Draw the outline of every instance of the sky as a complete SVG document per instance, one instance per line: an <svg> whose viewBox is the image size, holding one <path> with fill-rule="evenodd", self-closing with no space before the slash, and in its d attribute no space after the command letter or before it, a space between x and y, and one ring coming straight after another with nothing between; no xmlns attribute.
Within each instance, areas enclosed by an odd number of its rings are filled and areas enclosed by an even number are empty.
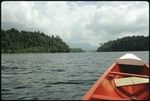
<svg viewBox="0 0 150 101"><path fill-rule="evenodd" d="M1 25L2 29L6 30L11 28L15 28L19 30L34 31L39 31L44 33L49 36L53 35L57 35L61 37L71 48L81 48L85 50L96 50L100 45L100 43L106 42L110 40L114 40L125 36L142 35L146 36L149 35L149 3L145 1L104 1L48 1L3 1L1 4Z"/></svg>

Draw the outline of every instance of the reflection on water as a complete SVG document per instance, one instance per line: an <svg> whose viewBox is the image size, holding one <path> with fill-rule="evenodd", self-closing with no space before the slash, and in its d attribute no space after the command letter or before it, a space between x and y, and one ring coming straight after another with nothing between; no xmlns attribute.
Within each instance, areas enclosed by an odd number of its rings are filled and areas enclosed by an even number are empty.
<svg viewBox="0 0 150 101"><path fill-rule="evenodd" d="M106 69L109 66L119 57L129 52L94 52L92 53L42 53L38 54L38 53L34 54L28 53L30 54L2 54L1 68L2 78L2 84L1 82L2 88L1 86L2 99L7 100L11 100L9 99L16 100L80 100L85 93L94 83L98 78ZM148 63L149 57L149 52L145 51L147 52L131 52L129 53L133 53L142 59L147 63Z"/></svg>

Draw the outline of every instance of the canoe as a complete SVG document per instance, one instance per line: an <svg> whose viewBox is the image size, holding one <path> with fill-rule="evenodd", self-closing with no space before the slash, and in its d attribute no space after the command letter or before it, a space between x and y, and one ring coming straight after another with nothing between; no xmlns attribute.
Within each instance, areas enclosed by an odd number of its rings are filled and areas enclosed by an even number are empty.
<svg viewBox="0 0 150 101"><path fill-rule="evenodd" d="M113 63L100 77L95 83L85 94L82 99L83 100L148 100L150 99L149 92L149 65L145 64L142 60L135 55L133 54L129 54L129 53L122 56Z"/></svg>

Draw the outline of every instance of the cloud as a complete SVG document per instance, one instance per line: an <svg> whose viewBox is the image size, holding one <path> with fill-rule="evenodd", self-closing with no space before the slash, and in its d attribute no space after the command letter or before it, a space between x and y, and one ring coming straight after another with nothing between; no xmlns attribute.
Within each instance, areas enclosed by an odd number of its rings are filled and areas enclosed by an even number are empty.
<svg viewBox="0 0 150 101"><path fill-rule="evenodd" d="M16 1L18 2L12 1L5 1L3 2L2 3L2 19L1 17L2 24L2 28L4 29L8 29L13 27L20 30L25 30L36 31L38 30L48 35L59 35L63 40L71 45L71 43L74 44L86 44L92 45L96 47L98 47L99 43L114 39L128 35L148 35L149 33L149 27L148 29L149 23L149 6L148 2L116 2L111 2L85 1L78 1L74 2L70 1L43 1L45 2L40 1L36 2L37 1Z"/></svg>
<svg viewBox="0 0 150 101"><path fill-rule="evenodd" d="M118 6L110 5L105 5L98 9L94 19L93 20L88 26L87 24L87 29L89 29L93 30L94 33L94 30L96 34L100 34L101 36L105 36L103 40L101 41L113 39L120 36L124 36L129 33L133 35L137 35L135 34L142 35L148 35L148 22L149 16L148 9L148 5L147 3L144 5L139 6L139 5L132 3L131 5L130 3L125 5L126 4L118 3ZM124 34L124 35L122 34L123 32Z"/></svg>

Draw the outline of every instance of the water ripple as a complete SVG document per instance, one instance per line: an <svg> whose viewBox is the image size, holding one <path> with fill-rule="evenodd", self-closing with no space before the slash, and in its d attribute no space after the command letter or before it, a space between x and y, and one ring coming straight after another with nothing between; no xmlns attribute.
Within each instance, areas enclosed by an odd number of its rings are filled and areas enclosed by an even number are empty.
<svg viewBox="0 0 150 101"><path fill-rule="evenodd" d="M27 88L27 86L18 86L13 89L22 89ZM29 88L30 87L28 87L28 88Z"/></svg>
<svg viewBox="0 0 150 101"><path fill-rule="evenodd" d="M89 80L69 80L65 82L66 81L60 82L54 82L48 84L85 84L90 83L94 81L96 81L96 79L91 79Z"/></svg>
<svg viewBox="0 0 150 101"><path fill-rule="evenodd" d="M5 100L11 100L9 99L18 100L72 100L80 100L87 90L93 85L106 69L106 68L112 64L113 60L121 56L127 52L98 52L100 53L95 52L91 53L86 52L84 53L53 53L55 54L49 53L37 53L31 54L33 53L27 54L2 54L1 68L2 72L1 83L1 88L2 98ZM149 59L149 52L132 52L134 53L139 57L143 59L148 61Z"/></svg>
<svg viewBox="0 0 150 101"><path fill-rule="evenodd" d="M64 72L66 70L62 69L53 69L50 71L59 72Z"/></svg>

